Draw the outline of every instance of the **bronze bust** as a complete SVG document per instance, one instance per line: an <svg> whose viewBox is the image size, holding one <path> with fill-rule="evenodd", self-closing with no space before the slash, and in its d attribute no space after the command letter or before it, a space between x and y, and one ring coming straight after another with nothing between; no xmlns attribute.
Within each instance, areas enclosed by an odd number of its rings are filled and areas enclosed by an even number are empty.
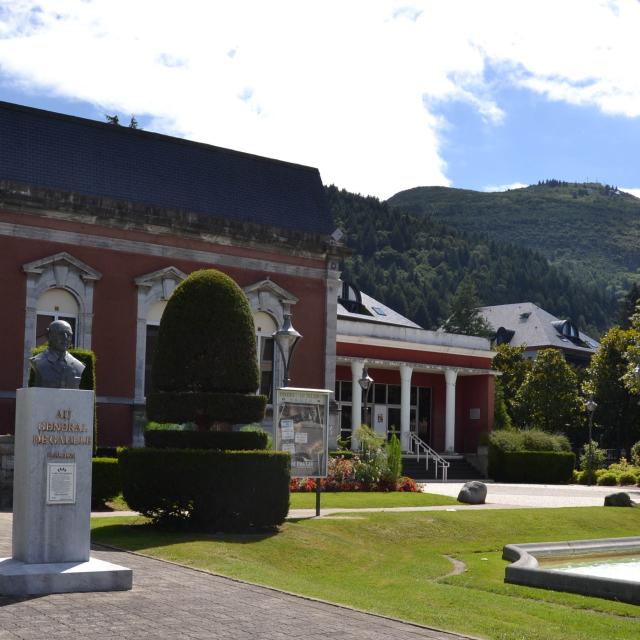
<svg viewBox="0 0 640 640"><path fill-rule="evenodd" d="M69 323L61 320L56 320L50 324L46 331L48 346L46 350L30 358L31 367L34 373L34 387L79 389L80 382L85 365L67 352L72 343L73 332Z"/></svg>

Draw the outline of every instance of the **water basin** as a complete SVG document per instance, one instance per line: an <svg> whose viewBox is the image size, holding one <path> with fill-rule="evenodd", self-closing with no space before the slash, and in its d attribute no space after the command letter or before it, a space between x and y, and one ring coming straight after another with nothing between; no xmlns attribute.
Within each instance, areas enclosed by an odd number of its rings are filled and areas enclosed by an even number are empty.
<svg viewBox="0 0 640 640"><path fill-rule="evenodd" d="M558 558L554 557L539 559L539 566L557 572L599 577L640 583L640 554L625 554L599 554Z"/></svg>
<svg viewBox="0 0 640 640"><path fill-rule="evenodd" d="M640 605L640 537L584 540L558 542L548 542L506 545L503 550L503 558L513 562L505 568L505 582L612 599Z"/></svg>

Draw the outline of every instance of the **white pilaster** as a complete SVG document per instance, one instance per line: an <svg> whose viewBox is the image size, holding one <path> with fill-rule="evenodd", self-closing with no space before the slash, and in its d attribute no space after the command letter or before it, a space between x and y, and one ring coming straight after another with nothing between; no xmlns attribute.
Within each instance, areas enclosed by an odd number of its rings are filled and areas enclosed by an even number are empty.
<svg viewBox="0 0 640 640"><path fill-rule="evenodd" d="M352 430L351 447L353 451L358 450L359 444L355 436L355 432L360 426L362 422L362 390L358 381L362 378L364 365L364 360L355 360L351 362L352 380L352 417L351 422Z"/></svg>
<svg viewBox="0 0 640 640"><path fill-rule="evenodd" d="M453 453L455 449L455 418L456 396L456 388L457 370L453 369L445 369L444 373L446 385L446 406L445 429L445 451L448 453Z"/></svg>
<svg viewBox="0 0 640 640"><path fill-rule="evenodd" d="M401 439L401 447L403 451L409 451L410 415L410 403L412 367L403 363L400 367L401 391L401 418L400 423Z"/></svg>

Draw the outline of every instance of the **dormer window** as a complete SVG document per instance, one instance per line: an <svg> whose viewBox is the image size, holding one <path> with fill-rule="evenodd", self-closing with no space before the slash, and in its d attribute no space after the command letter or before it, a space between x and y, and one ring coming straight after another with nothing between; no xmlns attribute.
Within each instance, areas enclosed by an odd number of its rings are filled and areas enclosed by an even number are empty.
<svg viewBox="0 0 640 640"><path fill-rule="evenodd" d="M497 331L495 335L495 345L497 346L503 344L509 344L511 340L515 334L515 331L507 329L504 327L500 327Z"/></svg>
<svg viewBox="0 0 640 640"><path fill-rule="evenodd" d="M343 282L342 287L342 291L338 301L348 312L363 315L372 316L371 312L362 304L362 299L360 291L352 285L346 282Z"/></svg>
<svg viewBox="0 0 640 640"><path fill-rule="evenodd" d="M569 340L576 343L580 341L579 331L574 323L569 319L565 320L552 322L552 324L562 339Z"/></svg>

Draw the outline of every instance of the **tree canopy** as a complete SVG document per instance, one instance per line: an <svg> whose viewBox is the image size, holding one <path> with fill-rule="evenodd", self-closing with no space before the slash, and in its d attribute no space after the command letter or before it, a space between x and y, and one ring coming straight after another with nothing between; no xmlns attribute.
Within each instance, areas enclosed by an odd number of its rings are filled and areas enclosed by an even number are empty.
<svg viewBox="0 0 640 640"><path fill-rule="evenodd" d="M600 443L609 448L625 449L629 451L630 447L640 438L640 409L637 396L624 385L624 376L629 366L624 354L638 341L640 333L633 329L624 330L618 327L612 327L603 338L591 361L584 386L587 393L593 395L597 405L594 417L594 425L600 434Z"/></svg>
<svg viewBox="0 0 640 640"><path fill-rule="evenodd" d="M573 436L584 421L579 393L577 376L564 359L562 353L556 349L545 349L538 352L537 357L515 397L515 408L519 418L518 422L523 425L553 433L562 433Z"/></svg>

